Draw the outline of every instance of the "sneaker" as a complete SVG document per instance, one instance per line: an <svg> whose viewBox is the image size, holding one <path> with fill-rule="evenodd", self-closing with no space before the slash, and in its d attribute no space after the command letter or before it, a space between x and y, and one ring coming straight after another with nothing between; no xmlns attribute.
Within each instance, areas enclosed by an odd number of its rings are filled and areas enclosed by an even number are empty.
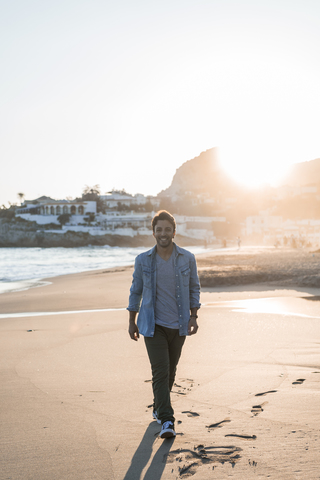
<svg viewBox="0 0 320 480"><path fill-rule="evenodd" d="M174 426L173 422L169 421L167 421L162 424L162 426L161 431L159 436L163 439L168 438L170 438L176 436L176 434L174 430Z"/></svg>
<svg viewBox="0 0 320 480"><path fill-rule="evenodd" d="M156 420L158 424L161 424L161 421L158 417L157 411L155 410L154 409L152 415L155 420Z"/></svg>

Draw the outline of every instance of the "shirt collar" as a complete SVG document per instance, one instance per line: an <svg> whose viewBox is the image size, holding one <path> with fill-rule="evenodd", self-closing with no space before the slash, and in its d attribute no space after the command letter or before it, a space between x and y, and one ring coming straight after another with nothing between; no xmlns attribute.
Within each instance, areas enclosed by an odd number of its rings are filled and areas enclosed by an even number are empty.
<svg viewBox="0 0 320 480"><path fill-rule="evenodd" d="M175 254L175 256L179 255L179 254L183 255L184 253L182 249L174 242L173 241L173 246ZM148 255L150 256L154 256L156 253L156 244L153 248L148 251Z"/></svg>

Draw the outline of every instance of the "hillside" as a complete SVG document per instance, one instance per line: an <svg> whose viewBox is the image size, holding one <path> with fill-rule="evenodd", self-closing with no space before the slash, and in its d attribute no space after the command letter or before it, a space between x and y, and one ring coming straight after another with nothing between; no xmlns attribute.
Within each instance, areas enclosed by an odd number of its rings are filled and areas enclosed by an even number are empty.
<svg viewBox="0 0 320 480"><path fill-rule="evenodd" d="M303 185L316 184L320 184L320 158L318 158L313 160L294 164L290 171L286 180L286 185L296 186Z"/></svg>
<svg viewBox="0 0 320 480"><path fill-rule="evenodd" d="M245 189L228 176L224 171L219 162L218 155L218 148L215 147L204 152L192 159L185 162L177 169L170 186L159 193L159 197L178 195L183 195L189 192L194 194L205 193L213 197L220 195L233 195L243 193ZM281 184L293 186L315 184L320 184L320 158L314 160L298 163L293 166Z"/></svg>
<svg viewBox="0 0 320 480"><path fill-rule="evenodd" d="M184 163L177 169L170 186L166 189L159 193L159 197L185 194L191 192L195 194L203 193L207 193L212 196L216 196L220 194L229 194L235 190L241 189L223 170L220 165L218 157L218 148L213 148L203 152L198 156Z"/></svg>
<svg viewBox="0 0 320 480"><path fill-rule="evenodd" d="M307 162L295 164L288 173L287 177L283 179L282 186L301 186L316 184L318 191L311 194L294 194L288 190L287 196L283 196L277 189L267 186L256 189L249 189L237 183L225 173L219 161L217 148L212 148L202 153L197 157L185 162L181 167L177 169L170 186L158 194L161 201L160 207L179 214L186 215L225 216L229 225L236 225L244 221L247 216L257 215L262 211L268 211L275 215L293 219L303 219L308 218L319 219L320 211L320 158Z"/></svg>

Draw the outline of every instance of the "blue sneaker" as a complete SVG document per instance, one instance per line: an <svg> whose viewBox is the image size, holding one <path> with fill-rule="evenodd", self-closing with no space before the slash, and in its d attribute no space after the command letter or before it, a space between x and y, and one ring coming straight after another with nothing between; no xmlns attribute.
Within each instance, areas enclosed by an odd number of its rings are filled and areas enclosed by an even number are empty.
<svg viewBox="0 0 320 480"><path fill-rule="evenodd" d="M159 436L163 439L170 438L176 436L176 432L174 430L174 426L173 422L169 421L167 421L162 424L162 426L161 431Z"/></svg>

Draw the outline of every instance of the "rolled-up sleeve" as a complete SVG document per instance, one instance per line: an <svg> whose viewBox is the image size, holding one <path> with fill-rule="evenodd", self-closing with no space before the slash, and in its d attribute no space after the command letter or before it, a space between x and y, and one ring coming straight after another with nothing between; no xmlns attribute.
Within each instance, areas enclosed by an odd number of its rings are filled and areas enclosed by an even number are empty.
<svg viewBox="0 0 320 480"><path fill-rule="evenodd" d="M142 270L140 261L138 256L135 261L132 284L130 289L129 302L127 309L129 311L139 312L140 308L141 301L143 289Z"/></svg>
<svg viewBox="0 0 320 480"><path fill-rule="evenodd" d="M194 255L193 254L190 260L190 281L189 286L190 304L190 308L197 308L199 309L201 305L200 300L200 283L197 271L197 267L196 262Z"/></svg>

